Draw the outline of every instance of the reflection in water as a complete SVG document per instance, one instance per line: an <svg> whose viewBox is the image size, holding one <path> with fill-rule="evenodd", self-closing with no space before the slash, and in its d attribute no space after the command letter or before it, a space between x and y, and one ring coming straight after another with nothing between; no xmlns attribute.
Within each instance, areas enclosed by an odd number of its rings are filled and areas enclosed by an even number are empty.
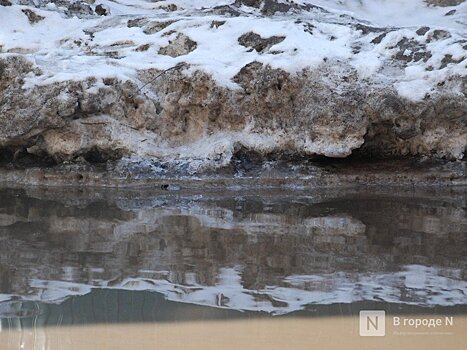
<svg viewBox="0 0 467 350"><path fill-rule="evenodd" d="M128 191L75 192L68 190L37 190L1 190L0 195L0 317L30 317L44 308L44 302L65 305L76 296L85 295L95 288L134 290L159 292L172 301L236 310L261 311L272 314L282 314L300 310L313 310L316 306L371 301L422 307L467 305L467 285L465 243L467 223L465 216L465 197L463 192L364 193L348 191L330 192L301 192L215 193L197 194L168 192Z"/></svg>

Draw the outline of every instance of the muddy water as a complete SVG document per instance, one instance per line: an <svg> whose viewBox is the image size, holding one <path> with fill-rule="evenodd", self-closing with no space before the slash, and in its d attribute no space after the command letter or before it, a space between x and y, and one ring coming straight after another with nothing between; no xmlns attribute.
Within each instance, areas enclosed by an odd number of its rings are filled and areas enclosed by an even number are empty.
<svg viewBox="0 0 467 350"><path fill-rule="evenodd" d="M235 320L228 320L221 322L204 321L163 324L155 323L115 325L103 324L80 327L39 328L12 332L1 332L0 337L2 349L18 349L21 344L23 349L123 349L204 349L208 350L227 349L266 349L271 350L294 349L300 350L317 349L446 349L462 350L467 346L465 331L467 327L467 317L457 317L455 325L447 331L435 333L430 330L420 330L415 334L409 331L405 333L394 330L392 326L386 326L386 337L360 337L358 333L358 319L347 317L326 317L318 319L281 318L266 320L250 319L241 321Z"/></svg>
<svg viewBox="0 0 467 350"><path fill-rule="evenodd" d="M465 189L393 189L379 190L350 189L331 191L219 191L111 190L47 189L0 189L0 349L94 349L110 348L207 349L228 348L281 349L285 347L309 349L314 346L358 348L431 348L464 349L467 344L467 302ZM384 310L386 314L385 337L359 337L359 314L360 310ZM433 327L409 325L416 320L447 319L453 322ZM407 320L407 325L395 326L394 317Z"/></svg>

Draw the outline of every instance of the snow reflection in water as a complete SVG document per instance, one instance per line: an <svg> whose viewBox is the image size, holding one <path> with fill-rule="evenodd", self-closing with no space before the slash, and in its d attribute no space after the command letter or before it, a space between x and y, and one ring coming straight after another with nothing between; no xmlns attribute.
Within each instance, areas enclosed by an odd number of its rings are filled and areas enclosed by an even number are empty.
<svg viewBox="0 0 467 350"><path fill-rule="evenodd" d="M31 189L27 190L2 190L0 196L0 318L31 316L43 303L64 303L69 297L89 294L93 288L159 292L171 301L236 310L260 311L271 314L281 314L310 309L315 305L368 302L380 302L421 307L467 305L467 293L465 244L465 197L462 191L365 192L349 190L312 192L271 192L193 193L154 191L84 191ZM24 301L39 302L37 307Z"/></svg>

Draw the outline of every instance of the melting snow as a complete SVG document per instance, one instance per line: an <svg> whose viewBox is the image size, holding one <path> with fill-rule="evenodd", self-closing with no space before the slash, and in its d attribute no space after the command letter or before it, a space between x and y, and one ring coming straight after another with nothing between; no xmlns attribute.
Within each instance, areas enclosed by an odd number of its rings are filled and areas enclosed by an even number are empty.
<svg viewBox="0 0 467 350"><path fill-rule="evenodd" d="M137 71L152 68L167 69L181 62L190 63L191 70L200 69L210 73L219 84L233 88L237 85L231 80L245 64L256 61L295 73L305 68L316 68L325 60L348 63L356 69L361 79L372 79L377 82L394 86L401 95L415 100L423 98L436 84L451 75L466 75L465 50L461 43L465 42L467 3L445 8L429 6L422 0L301 0L295 3L324 7L267 16L260 15L259 10L242 6L238 18L213 14L212 7L230 4L234 1L196 1L180 0L155 2L139 0L99 1L110 9L110 16L95 16L67 17L62 10L53 4L39 8L17 5L0 7L0 56L19 54L26 56L40 68L42 75L30 74L25 83L25 88L67 80L80 80L90 77L116 77L122 80L137 80ZM411 62L397 77L385 70L392 59L397 43L404 38L417 38L433 56L426 61ZM238 44L238 38L251 30L265 38L273 36L286 36L284 40L262 54ZM159 49L169 44L179 32L185 34L197 43L197 48L188 54L174 57L159 54ZM166 27L154 33L146 34L144 24L129 26L127 21L140 19L147 22L174 21ZM364 34L354 26L359 23L386 28L387 35L378 43L371 43L381 32ZM29 8L45 19L31 25L22 10ZM438 40L428 40L434 29L447 30L451 36ZM430 32L421 37L414 33L421 26L430 26ZM456 62L441 68L445 55L451 55ZM170 3L178 6L174 12L165 9ZM148 45L147 51L136 49L142 45ZM456 10L453 15L444 16L452 8ZM213 26L213 20L222 24Z"/></svg>

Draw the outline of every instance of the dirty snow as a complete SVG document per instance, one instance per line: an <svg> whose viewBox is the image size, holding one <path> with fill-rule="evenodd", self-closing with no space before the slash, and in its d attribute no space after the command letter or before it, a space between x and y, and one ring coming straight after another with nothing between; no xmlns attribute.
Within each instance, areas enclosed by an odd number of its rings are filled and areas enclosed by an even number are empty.
<svg viewBox="0 0 467 350"><path fill-rule="evenodd" d="M407 1L401 0L301 0L295 3L322 6L308 10L292 10L267 17L260 14L260 10L243 6L234 8L241 14L237 17L213 14L212 7L230 4L234 1L196 1L180 0L155 2L139 0L104 1L95 2L104 5L111 11L108 16L87 15L66 17L63 9L53 4L39 7L18 5L19 1L13 1L13 6L0 6L0 56L19 54L25 56L41 69L41 75L30 74L25 81L24 88L30 88L38 84L49 84L59 81L109 77L137 81L137 71L153 68L164 70L184 61L192 67L185 73L198 69L210 73L220 85L236 88L232 79L246 63L258 61L295 74L306 68L317 68L325 60L348 63L354 68L361 78L394 87L400 95L415 100L421 99L439 83L453 75L466 75L465 47L467 3L445 8L429 6L422 0ZM388 70L388 66L395 65L393 57L397 51L396 45L404 38L418 40L431 54L430 59L410 62L396 70ZM262 54L238 44L238 37L251 31L267 38L273 36L286 36L284 40ZM180 32L197 42L197 48L188 54L174 57L159 54L159 49L169 44ZM360 23L365 25L386 28L387 34L379 43L371 43L381 32L364 33L354 26ZM149 34L145 33L148 22L176 21L163 29ZM37 23L29 23L23 9L28 9L45 18ZM430 39L436 29L448 31L449 36L434 40ZM128 27L128 20L144 19L147 23ZM431 27L423 37L415 33L420 26ZM443 66L442 62L446 55L451 55L453 59ZM147 50L136 50L143 45L149 45ZM453 15L444 15L452 9L456 10ZM213 21L226 22L219 25L213 25ZM403 54L410 54L410 49Z"/></svg>

